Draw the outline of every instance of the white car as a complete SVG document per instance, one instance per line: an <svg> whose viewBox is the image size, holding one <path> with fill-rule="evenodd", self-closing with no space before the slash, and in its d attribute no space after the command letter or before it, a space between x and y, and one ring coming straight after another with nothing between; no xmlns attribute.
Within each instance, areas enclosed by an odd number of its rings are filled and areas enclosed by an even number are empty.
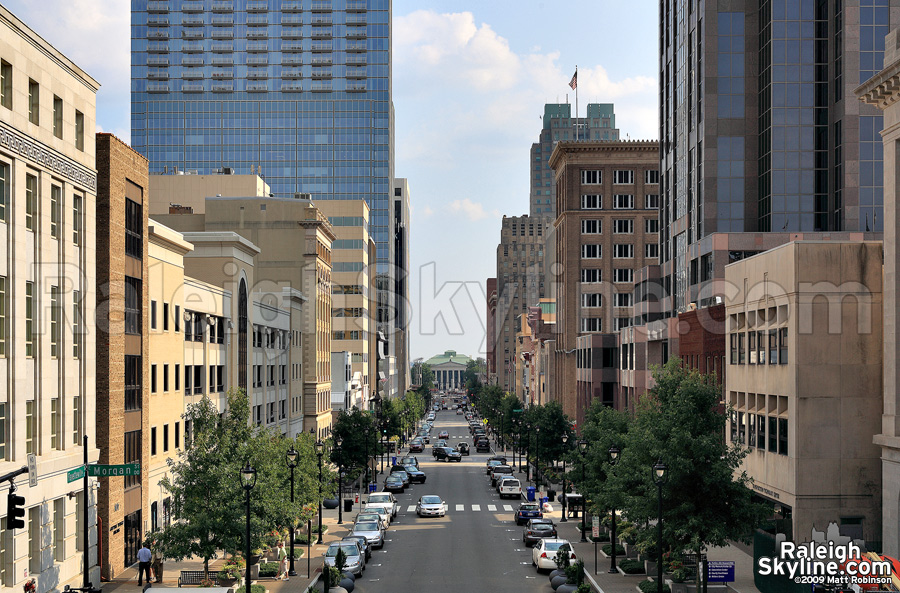
<svg viewBox="0 0 900 593"><path fill-rule="evenodd" d="M557 553L561 550L569 552L571 561L574 562L577 558L569 541L565 539L541 539L532 550L532 563L536 568L539 573L542 570L554 570L557 566L555 560Z"/></svg>
<svg viewBox="0 0 900 593"><path fill-rule="evenodd" d="M377 504L366 504L361 511L361 513L377 513L386 529L391 525L392 516L390 510L383 505Z"/></svg>
<svg viewBox="0 0 900 593"><path fill-rule="evenodd" d="M416 507L416 512L419 517L428 516L435 516L444 517L446 514L447 506L438 495L423 495L418 501Z"/></svg>
<svg viewBox="0 0 900 593"><path fill-rule="evenodd" d="M382 491L369 494L366 500L366 509L370 505L379 505L385 508L390 516L392 518L396 517L399 507L396 499L392 493Z"/></svg>
<svg viewBox="0 0 900 593"><path fill-rule="evenodd" d="M500 498L511 497L516 498L520 498L522 493L521 485L518 479L514 478L503 478L498 485L498 490Z"/></svg>

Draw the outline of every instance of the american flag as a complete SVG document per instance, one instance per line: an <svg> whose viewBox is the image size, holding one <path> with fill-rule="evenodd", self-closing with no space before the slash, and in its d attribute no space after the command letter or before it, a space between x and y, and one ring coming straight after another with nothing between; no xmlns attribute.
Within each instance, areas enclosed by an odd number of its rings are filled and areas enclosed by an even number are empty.
<svg viewBox="0 0 900 593"><path fill-rule="evenodd" d="M569 84L569 85L573 90L577 88L577 70L576 70Z"/></svg>

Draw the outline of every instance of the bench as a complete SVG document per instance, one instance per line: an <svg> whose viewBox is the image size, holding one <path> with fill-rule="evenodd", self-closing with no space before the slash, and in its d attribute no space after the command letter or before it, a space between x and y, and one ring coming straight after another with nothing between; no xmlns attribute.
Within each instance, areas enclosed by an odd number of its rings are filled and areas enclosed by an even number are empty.
<svg viewBox="0 0 900 593"><path fill-rule="evenodd" d="M182 587L184 585L195 585L199 586L206 577L205 571L201 570L197 571L191 570L182 570L178 579L178 587ZM209 580L216 582L220 574L220 571L209 571Z"/></svg>

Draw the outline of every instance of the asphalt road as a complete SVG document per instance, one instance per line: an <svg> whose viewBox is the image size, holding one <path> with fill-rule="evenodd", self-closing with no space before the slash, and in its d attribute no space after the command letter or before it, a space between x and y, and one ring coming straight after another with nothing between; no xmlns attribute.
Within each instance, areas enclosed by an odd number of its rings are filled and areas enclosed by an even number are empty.
<svg viewBox="0 0 900 593"><path fill-rule="evenodd" d="M531 563L531 550L521 542L522 528L515 525L513 512L519 501L499 498L485 472L485 461L491 455L473 453L460 463L432 462L430 444L424 454L417 454L421 468L427 475L427 483L413 485L397 497L400 504L398 516L388 531L384 551L375 551L363 576L356 581L355 593L374 593L460 591L489 591L499 593L546 592L548 584L546 573L537 574ZM448 409L437 414L432 434L432 444L440 431L447 430L451 437L448 442L454 446L463 439L472 444L465 418ZM442 518L416 516L414 508L419 497L428 494L440 495L448 505L447 515ZM383 483L384 475L379 475L379 483Z"/></svg>

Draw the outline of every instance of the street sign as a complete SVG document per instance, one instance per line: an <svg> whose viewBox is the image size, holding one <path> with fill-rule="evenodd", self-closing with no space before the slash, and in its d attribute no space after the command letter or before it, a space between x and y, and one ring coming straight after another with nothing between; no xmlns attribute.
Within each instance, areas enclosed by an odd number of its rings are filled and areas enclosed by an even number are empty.
<svg viewBox="0 0 900 593"><path fill-rule="evenodd" d="M28 453L27 456L27 463L29 479L29 487L36 487L38 482L37 478L36 457L34 453Z"/></svg>
<svg viewBox="0 0 900 593"><path fill-rule="evenodd" d="M512 411L516 413L522 412L524 410L520 409L513 409Z"/></svg>
<svg viewBox="0 0 900 593"><path fill-rule="evenodd" d="M83 478L85 474L85 466L83 465L67 472L67 482L70 483L78 480Z"/></svg>
<svg viewBox="0 0 900 593"><path fill-rule="evenodd" d="M96 464L87 466L88 470L88 476L93 477L135 476L140 475L140 464L137 462L132 463L113 465L104 465Z"/></svg>
<svg viewBox="0 0 900 593"><path fill-rule="evenodd" d="M486 425L488 422L488 421L485 417L482 422Z"/></svg>
<svg viewBox="0 0 900 593"><path fill-rule="evenodd" d="M706 561L707 571L707 582L734 582L735 578L735 561Z"/></svg>
<svg viewBox="0 0 900 593"><path fill-rule="evenodd" d="M592 516L592 538L599 538L600 534L600 520L599 516Z"/></svg>

